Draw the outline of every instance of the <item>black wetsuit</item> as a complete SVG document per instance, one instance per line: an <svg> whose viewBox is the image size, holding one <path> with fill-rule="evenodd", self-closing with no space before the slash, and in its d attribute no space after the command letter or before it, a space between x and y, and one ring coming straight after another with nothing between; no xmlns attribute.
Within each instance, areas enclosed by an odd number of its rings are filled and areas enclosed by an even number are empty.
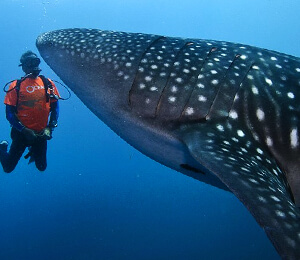
<svg viewBox="0 0 300 260"><path fill-rule="evenodd" d="M0 161L3 167L3 170L8 173L13 171L22 155L27 147L30 147L30 156L35 162L37 169L41 171L45 170L47 166L46 154L47 150L47 140L41 138L37 138L37 141L32 144L28 143L23 133L19 131L12 127L11 133L12 143L9 152L4 150L0 150Z"/></svg>
<svg viewBox="0 0 300 260"><path fill-rule="evenodd" d="M29 147L29 153L30 161L28 162L34 161L38 170L43 171L46 169L47 165L46 152L47 154L47 139L37 136L35 143L28 143L28 142L25 136L21 131L24 126L20 122L16 116L16 107L8 105L6 105L6 116L12 127L11 133L12 143L8 153L4 146L0 146L0 161L2 165L4 172L8 173L12 172L15 168L22 155L27 147ZM59 107L58 102L59 101L51 103L50 108L50 120L49 125L53 131L52 126L56 125L57 123L59 112Z"/></svg>

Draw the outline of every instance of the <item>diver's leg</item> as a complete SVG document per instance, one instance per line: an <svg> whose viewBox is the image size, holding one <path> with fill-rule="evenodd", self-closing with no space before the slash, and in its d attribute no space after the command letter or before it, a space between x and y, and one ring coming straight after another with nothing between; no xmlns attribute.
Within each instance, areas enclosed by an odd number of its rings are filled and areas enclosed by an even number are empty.
<svg viewBox="0 0 300 260"><path fill-rule="evenodd" d="M46 157L47 149L47 140L43 140L39 141L33 145L31 150L36 166L39 171L45 171L47 166L47 161Z"/></svg>
<svg viewBox="0 0 300 260"><path fill-rule="evenodd" d="M12 172L15 168L19 160L24 152L26 148L26 145L24 137L21 133L16 130L17 129L12 128L11 134L12 142L9 152L8 152L4 149L0 149L0 161L2 165L4 172L8 173Z"/></svg>

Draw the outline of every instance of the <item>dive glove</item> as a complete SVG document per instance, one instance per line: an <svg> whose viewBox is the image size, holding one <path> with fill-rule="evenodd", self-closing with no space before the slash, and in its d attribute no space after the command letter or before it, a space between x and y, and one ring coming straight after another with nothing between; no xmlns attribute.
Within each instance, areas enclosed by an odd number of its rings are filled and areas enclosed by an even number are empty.
<svg viewBox="0 0 300 260"><path fill-rule="evenodd" d="M46 140L51 140L52 138L52 131L50 127L45 127L47 128L44 128L42 135L42 137Z"/></svg>

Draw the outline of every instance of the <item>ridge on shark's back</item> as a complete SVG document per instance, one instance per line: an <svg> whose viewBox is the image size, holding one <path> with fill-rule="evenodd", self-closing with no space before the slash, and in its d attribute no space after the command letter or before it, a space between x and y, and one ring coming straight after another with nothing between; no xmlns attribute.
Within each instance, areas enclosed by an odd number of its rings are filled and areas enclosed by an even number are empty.
<svg viewBox="0 0 300 260"><path fill-rule="evenodd" d="M37 46L44 60L84 103L89 108L114 131L130 144L151 158L167 166L201 181L232 192L241 200L264 230L283 259L300 259L300 213L298 207L300 203L300 142L299 138L300 84L300 59L292 56L251 46L220 41L166 37L156 35L107 31L92 29L64 29L43 34L37 38Z"/></svg>

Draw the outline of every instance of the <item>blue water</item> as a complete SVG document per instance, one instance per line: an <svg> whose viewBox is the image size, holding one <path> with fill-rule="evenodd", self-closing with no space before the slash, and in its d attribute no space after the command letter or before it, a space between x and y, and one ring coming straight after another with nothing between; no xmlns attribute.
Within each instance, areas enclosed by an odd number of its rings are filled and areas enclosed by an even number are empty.
<svg viewBox="0 0 300 260"><path fill-rule="evenodd" d="M231 194L206 185L156 163L131 147L117 136L97 118L73 95L69 101L61 102L61 114L58 127L55 131L53 140L49 141L47 170L42 174L22 159L14 172L10 174L0 173L0 259L9 260L64 259L84 260L95 259L225 259L279 259L278 255L262 230L241 203ZM299 0L187 0L180 2L172 0L161 1L123 0L87 0L83 1L65 0L0 0L0 49L1 87L8 81L23 76L18 64L20 55L28 49L35 51L35 39L40 33L55 29L74 27L83 27L187 37L234 41L271 49L299 56L300 22L299 16L300 4ZM9 139L9 125L5 118L4 105L0 103L0 139ZM52 79L59 79L46 64L42 63L43 73ZM0 101L5 97L2 91Z"/></svg>

